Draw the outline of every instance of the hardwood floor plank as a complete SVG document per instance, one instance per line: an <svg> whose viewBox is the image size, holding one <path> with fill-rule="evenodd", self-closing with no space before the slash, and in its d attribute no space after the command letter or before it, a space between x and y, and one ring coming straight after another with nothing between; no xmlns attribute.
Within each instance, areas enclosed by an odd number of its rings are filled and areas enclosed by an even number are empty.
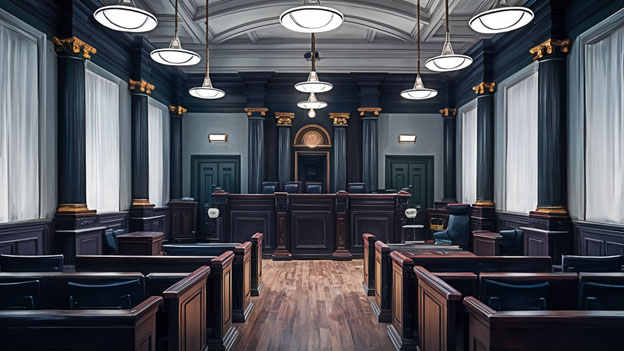
<svg viewBox="0 0 624 351"><path fill-rule="evenodd" d="M365 294L361 285L363 260L343 261L281 261L263 260L264 289L261 296L251 298L255 305L254 311L246 323L236 324L240 334L232 350L289 350L313 351L338 350L342 351L389 350L394 349L386 333L386 323L377 323L369 305L371 301Z"/></svg>

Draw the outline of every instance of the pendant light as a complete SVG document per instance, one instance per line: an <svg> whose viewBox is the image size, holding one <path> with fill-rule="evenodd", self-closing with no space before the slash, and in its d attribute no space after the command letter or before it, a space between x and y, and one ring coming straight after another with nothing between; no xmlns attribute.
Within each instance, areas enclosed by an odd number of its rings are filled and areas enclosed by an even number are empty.
<svg viewBox="0 0 624 351"><path fill-rule="evenodd" d="M158 20L154 15L147 11L137 8L133 0L120 0L117 5L104 6L97 9L94 13L94 17L99 23L108 28L117 31L138 33L151 31L157 26Z"/></svg>
<svg viewBox="0 0 624 351"><path fill-rule="evenodd" d="M472 64L472 58L465 55L455 54L451 45L449 27L449 21L448 0L445 0L446 14L446 36L445 41L441 55L432 58L426 61L425 66L430 70L438 72L446 72L460 70L467 67Z"/></svg>
<svg viewBox="0 0 624 351"><path fill-rule="evenodd" d="M311 49L311 56L312 68L307 80L307 81L298 83L295 85L295 89L301 92L306 93L320 93L327 92L333 89L333 85L327 82L323 82L319 80L315 64L316 59L315 44L315 35L313 32L311 35L312 44Z"/></svg>
<svg viewBox="0 0 624 351"><path fill-rule="evenodd" d="M202 99L212 99L212 100L221 98L225 96L225 92L223 90L213 87L210 77L209 70L209 23L208 0L206 0L206 55L205 59L206 63L206 75L204 79L201 87L194 87L189 90L189 94L194 97Z"/></svg>
<svg viewBox="0 0 624 351"><path fill-rule="evenodd" d="M523 27L532 21L534 17L534 13L529 8L509 6L508 1L506 0L499 0L496 7L478 14L469 20L469 24L472 29L477 32L487 34L491 34L508 32Z"/></svg>
<svg viewBox="0 0 624 351"><path fill-rule="evenodd" d="M311 110L308 113L308 117L311 118L315 118L316 114L315 110L324 108L328 105L326 102L320 101L317 100L315 93L310 93L309 97L307 101L301 101L296 104L299 108Z"/></svg>
<svg viewBox="0 0 624 351"><path fill-rule="evenodd" d="M304 0L303 6L292 8L284 12L280 17L280 23L286 28L295 32L310 33L317 33L331 31L341 26L344 20L344 15L338 10L320 5L320 0Z"/></svg>
<svg viewBox="0 0 624 351"><path fill-rule="evenodd" d="M175 34L168 48L164 49L158 49L151 52L150 57L156 62L164 65L177 66L190 66L199 63L201 59L199 55L195 52L183 49L178 35L178 0L175 1Z"/></svg>
<svg viewBox="0 0 624 351"><path fill-rule="evenodd" d="M422 100L429 99L434 97L438 94L437 90L425 88L420 75L420 68L421 64L420 53L420 0L417 0L417 27L418 25L417 33L418 61L417 75L415 83L413 88L405 90L401 92L401 96L406 99L415 100Z"/></svg>

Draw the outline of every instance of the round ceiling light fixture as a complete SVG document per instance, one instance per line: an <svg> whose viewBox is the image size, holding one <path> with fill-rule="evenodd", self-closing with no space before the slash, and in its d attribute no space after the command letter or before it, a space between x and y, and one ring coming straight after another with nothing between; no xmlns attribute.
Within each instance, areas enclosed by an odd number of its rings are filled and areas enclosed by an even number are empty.
<svg viewBox="0 0 624 351"><path fill-rule="evenodd" d="M320 93L327 92L333 89L333 85L331 83L320 81L320 80L316 71L316 67L315 62L318 61L315 49L315 35L313 32L311 35L312 46L311 44L311 63L312 67L309 75L307 81L303 82L300 82L295 85L295 89L301 92L306 93Z"/></svg>
<svg viewBox="0 0 624 351"><path fill-rule="evenodd" d="M328 104L326 102L320 101L317 100L315 93L310 93L309 97L307 101L301 101L296 104L300 108L308 110L313 109L313 110L320 109L327 107Z"/></svg>
<svg viewBox="0 0 624 351"><path fill-rule="evenodd" d="M327 32L335 29L341 26L344 20L344 15L338 10L320 5L320 0L304 0L304 5L290 9L281 14L279 19L282 26L292 31L304 33L314 33Z"/></svg>
<svg viewBox="0 0 624 351"><path fill-rule="evenodd" d="M150 12L137 8L133 0L120 0L118 5L103 6L97 9L94 13L94 18L102 25L108 28L116 31L138 33L147 32L152 30L157 26L158 22L157 18Z"/></svg>
<svg viewBox="0 0 624 351"><path fill-rule="evenodd" d="M213 87L210 77L209 62L209 23L208 0L206 0L206 59L205 57L206 65L206 74L201 87L194 87L189 90L189 94L194 97L202 99L211 99L209 100L219 99L225 96L225 92L223 90Z"/></svg>
<svg viewBox="0 0 624 351"><path fill-rule="evenodd" d="M445 0L446 12L446 38L441 55L432 58L426 61L425 65L429 70L439 72L449 72L463 69L471 65L473 61L472 58L466 55L455 54L450 40L448 3L448 0Z"/></svg>
<svg viewBox="0 0 624 351"><path fill-rule="evenodd" d="M496 7L478 14L471 18L468 25L475 31L479 33L488 34L504 33L518 29L530 23L534 17L533 11L528 8L524 7L509 6L508 1L506 0L499 0Z"/></svg>
<svg viewBox="0 0 624 351"><path fill-rule="evenodd" d="M420 57L420 0L417 0L417 24L418 28L417 33L418 57L418 64L417 75L415 83L413 88L405 90L401 92L401 96L406 99L413 100L422 100L429 99L434 97L438 94L437 90L425 88L420 75L421 58Z"/></svg>
<svg viewBox="0 0 624 351"><path fill-rule="evenodd" d="M183 49L178 34L178 0L176 0L175 7L175 33L174 37L171 41L169 47L164 49L156 49L150 53L151 59L160 64L172 66L189 66L197 64L201 61L200 55L192 51Z"/></svg>

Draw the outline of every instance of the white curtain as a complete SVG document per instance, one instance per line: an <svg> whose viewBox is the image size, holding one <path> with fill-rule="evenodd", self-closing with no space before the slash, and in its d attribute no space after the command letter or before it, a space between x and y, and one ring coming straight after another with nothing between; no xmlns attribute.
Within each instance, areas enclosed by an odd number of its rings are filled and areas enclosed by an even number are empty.
<svg viewBox="0 0 624 351"><path fill-rule="evenodd" d="M149 156L149 202L157 207L165 206L169 200L169 114L166 107L150 99L148 110L148 134Z"/></svg>
<svg viewBox="0 0 624 351"><path fill-rule="evenodd" d="M624 27L620 27L607 35L585 46L585 131L586 139L585 162L586 186L586 220L591 221L624 223L624 57Z"/></svg>
<svg viewBox="0 0 624 351"><path fill-rule="evenodd" d="M86 133L86 196L88 208L97 210L99 212L119 212L120 177L119 126L119 85L87 69L85 81Z"/></svg>
<svg viewBox="0 0 624 351"><path fill-rule="evenodd" d="M462 132L462 178L462 202L466 204L472 204L476 202L477 178L477 105L475 105L466 110L461 113Z"/></svg>
<svg viewBox="0 0 624 351"><path fill-rule="evenodd" d="M510 212L527 213L536 209L537 205L538 185L538 141L537 137L538 127L538 96L537 92L538 86L538 74L534 73L506 89L506 121L507 129L505 187L505 210Z"/></svg>
<svg viewBox="0 0 624 351"><path fill-rule="evenodd" d="M39 104L38 49L36 40L5 25L0 22L0 83L0 222L34 219L39 218L39 132L38 128L39 118Z"/></svg>

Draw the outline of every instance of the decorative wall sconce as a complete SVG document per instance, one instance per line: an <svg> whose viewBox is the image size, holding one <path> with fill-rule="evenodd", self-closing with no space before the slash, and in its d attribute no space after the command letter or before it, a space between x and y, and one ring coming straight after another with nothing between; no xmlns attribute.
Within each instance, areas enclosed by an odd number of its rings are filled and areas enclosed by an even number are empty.
<svg viewBox="0 0 624 351"><path fill-rule="evenodd" d="M398 136L399 143L415 143L416 139L416 135L410 135L402 134Z"/></svg>
<svg viewBox="0 0 624 351"><path fill-rule="evenodd" d="M227 142L228 136L227 134L209 134L208 138L210 143L215 142L220 142L224 143Z"/></svg>

